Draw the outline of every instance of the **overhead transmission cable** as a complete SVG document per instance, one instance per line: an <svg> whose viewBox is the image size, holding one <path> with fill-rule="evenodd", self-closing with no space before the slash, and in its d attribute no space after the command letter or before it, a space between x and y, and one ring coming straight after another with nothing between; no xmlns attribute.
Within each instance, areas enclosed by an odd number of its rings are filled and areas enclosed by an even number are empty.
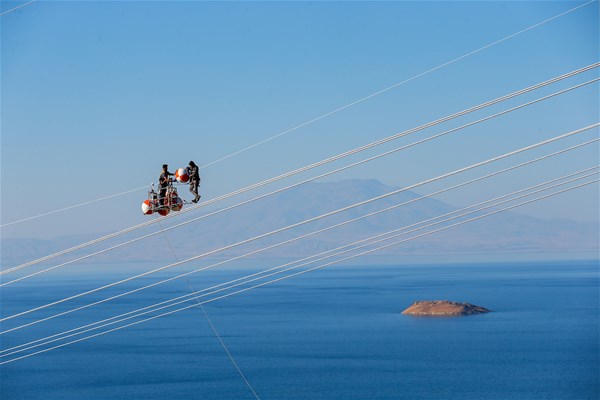
<svg viewBox="0 0 600 400"><path fill-rule="evenodd" d="M221 299L269 284L319 269L357 257L372 253L378 251L403 243L423 237L448 229L484 218L524 205L528 204L566 192L599 182L600 178L565 189L508 207L463 221L422 234L383 246L351 256L326 264L306 270L281 278L247 288L202 302L204 304ZM196 307L195 303L192 307Z"/></svg>
<svg viewBox="0 0 600 400"><path fill-rule="evenodd" d="M445 192L477 182L482 180L538 162L593 143L597 143L600 139L595 139L564 149L497 171L428 194L376 211L308 233L241 255L222 261L172 277L103 299L72 309L56 314L13 328L0 332L1 335L37 324L78 311L88 308L110 301L178 279L209 269L248 257L284 245L340 227L359 220L419 201L438 195Z"/></svg>
<svg viewBox="0 0 600 400"><path fill-rule="evenodd" d="M267 277L294 269L335 256L357 249L357 247L349 250L339 251L342 249L347 248L370 241L371 242L360 246L361 248L400 236L398 235L389 236L400 231L404 231L399 235L405 235L429 227L482 211L505 203L510 202L577 181L589 177L598 175L597 172L588 173L599 168L596 166L548 181L539 184L488 200L457 210L387 232L364 239L330 250L263 271L197 291L149 306L77 328L41 339L0 351L0 353L5 353L0 357L4 357L26 350L22 349L15 352L16 349L36 343L75 331L80 330L128 315L133 314L137 314L116 322L118 322L176 305L189 301L191 297L197 297L201 292L205 292L226 285L230 285L224 289L220 289L209 293L211 294ZM247 279L258 275L264 274L274 270L278 270L278 272L273 273L249 280ZM172 304L141 313L138 312L151 308L164 305L171 302ZM70 334L43 344L46 344L69 337L75 336ZM441 221L431 223L429 222L453 215L455 216ZM298 264L293 267L282 270L282 268L294 264ZM567 181L556 184L552 183L571 178ZM419 227L410 231L406 230L419 225ZM314 258L330 253L328 255L319 259ZM525 193L517 197L509 198L520 193ZM245 279L247 280L233 285L231 284ZM586 173L587 175L580 176L573 178L572 177ZM307 260L312 260L303 264L299 263ZM28 348L39 347L39 344ZM532 192L526 193L533 189L538 189ZM376 242L372 242L375 238L379 240ZM476 209L471 211L464 213L470 209ZM116 323L112 323L104 325L102 327ZM489 205L490 203L496 201L496 203ZM488 205L484 207L479 207L486 204ZM183 301L177 300L187 299ZM428 225L422 225L428 223Z"/></svg>
<svg viewBox="0 0 600 400"><path fill-rule="evenodd" d="M26 279L49 272L56 269L114 250L176 228L207 218L282 192L286 191L299 186L334 174L395 153L458 131L523 108L595 82L599 81L600 77L591 80L531 101L494 114L426 138L385 152L313 177L238 203L200 216L166 228L161 227L160 230L126 241L98 251L46 268L6 282L0 283L0 287L7 286ZM9 270L4 273L13 272Z"/></svg>
<svg viewBox="0 0 600 400"><path fill-rule="evenodd" d="M414 76L380 90L362 98L296 126L249 146L204 165L206 167L222 161L275 139L312 123L320 120L362 102L400 86L411 81L464 59L510 39L521 34L533 29L572 12L579 8L592 4L593 0L586 3L559 14L495 41L430 69Z"/></svg>
<svg viewBox="0 0 600 400"><path fill-rule="evenodd" d="M333 215L409 190L430 183L500 160L522 152L548 144L583 132L596 127L600 126L599 122L579 129L509 152L453 171L400 189L394 190L388 193L366 200L293 224L229 245L174 263L121 280L59 300L2 318L0 322L2 322L24 315L56 305L127 282L195 260L244 244L276 234Z"/></svg>
<svg viewBox="0 0 600 400"><path fill-rule="evenodd" d="M30 0L30 1L10 9L1 13L0 12L0 17L13 12L19 9L27 6L37 1L38 0Z"/></svg>
<svg viewBox="0 0 600 400"><path fill-rule="evenodd" d="M209 293L212 294L291 270L316 262L362 248L386 240L407 234L469 215L529 196L590 177L598 175L598 165L522 189L488 200L399 228L345 245L275 267L197 291L158 303L63 332L0 351L0 357L5 357L70 337L118 323L189 301L192 298L198 301L201 293L221 287L227 286ZM356 220L377 214L399 206L398 205L353 219ZM121 320L108 323L106 322L121 318ZM288 268L284 268L295 264L297 265ZM415 229L407 230L416 227Z"/></svg>
<svg viewBox="0 0 600 400"><path fill-rule="evenodd" d="M100 251L89 254L83 256L46 269L17 278L0 284L0 287L9 285L56 269L91 257L132 243L181 226L197 220L202 219L202 217L198 217L180 224L163 229L161 224L161 230L144 236L133 239ZM556 155L560 154L564 152L573 150L586 145L597 142L598 138L590 141L556 152L519 165L519 167ZM511 168L500 171L503 172L514 168ZM317 179L323 176L321 176L310 179ZM495 175L497 173L494 173L487 176ZM470 183L476 181L476 180L467 182ZM451 188L452 189L459 186L458 185ZM447 190L444 190L437 193L440 193ZM224 210L220 210L217 212L221 212ZM337 172L337 170L332 172ZM301 184L305 182L300 182Z"/></svg>
<svg viewBox="0 0 600 400"><path fill-rule="evenodd" d="M0 362L0 365L6 364L73 344L87 340L145 322L196 307L200 304L204 304L218 300L274 283L316 270L361 256L373 253L403 243L423 237L448 229L468 223L528 204L589 185L596 183L600 180L596 179L591 181L580 184L511 206L449 225L406 239L388 244L324 264L265 282L217 297L206 300L200 303L196 303L174 310L167 312L101 332L64 343L32 353L5 361Z"/></svg>
<svg viewBox="0 0 600 400"><path fill-rule="evenodd" d="M599 81L600 77L591 80L531 101L494 114L426 138L353 163L296 183L241 202L200 216L166 228L162 228L159 230L109 247L35 272L6 282L0 283L0 287L6 286L69 265L139 241L159 234L230 210L250 203L291 189L312 181L317 180L354 167L395 153L466 128L509 113L584 86Z"/></svg>
<svg viewBox="0 0 600 400"><path fill-rule="evenodd" d="M49 215L72 209L93 203L106 200L112 198L119 196L137 191L143 189L147 189L147 185L142 187L138 188L103 197L97 199L88 201L74 205L55 210L34 216L11 222L6 223L0 226L3 227L12 225L30 220Z"/></svg>
<svg viewBox="0 0 600 400"><path fill-rule="evenodd" d="M343 106L276 134L251 145L203 165L201 168L205 168L230 158L241 153L261 145L303 127L313 123L372 98L389 91L411 81L464 59L522 34L575 11L592 3L597 0L591 0L586 3L582 4L532 25L467 53L402 81L394 84ZM146 187L141 187L102 198L88 201L53 211L11 222L6 224L0 225L0 228L10 225L23 222L89 204L135 191L141 190ZM10 10L0 15L6 14L14 10ZM37 1L34 0L24 5ZM23 5L16 8L24 7Z"/></svg>
<svg viewBox="0 0 600 400"><path fill-rule="evenodd" d="M399 133L323 160L297 169L246 187L195 206L184 209L176 214L180 215L194 210L240 194L292 176L363 151L424 129L440 124L467 114L548 85L598 67L600 63L596 63L588 66L509 94L490 101L420 126ZM0 271L0 275L10 273L35 264L55 258L106 240L114 238L130 232L156 223L156 219L145 222L81 244L7 269ZM568 91L593 82L593 80L580 85L578 85L566 90ZM175 214L171 214L162 219L171 218ZM238 204L227 208L228 209L239 206ZM555 94L562 94L562 91ZM245 204L248 202L244 202L240 204Z"/></svg>

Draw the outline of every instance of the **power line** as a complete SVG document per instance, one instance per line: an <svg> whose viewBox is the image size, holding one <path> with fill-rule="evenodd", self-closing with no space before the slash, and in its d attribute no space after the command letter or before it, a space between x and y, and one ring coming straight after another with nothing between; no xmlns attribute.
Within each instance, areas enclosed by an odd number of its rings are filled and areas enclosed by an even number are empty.
<svg viewBox="0 0 600 400"><path fill-rule="evenodd" d="M208 216L231 209L227 208L214 213L205 215L168 228L162 228L158 231L144 236L133 239L97 252L86 255L43 270L20 277L7 282L1 283L0 287L8 285L37 276L41 274L49 272L56 269L91 257L132 243L167 231L201 219ZM559 151L521 164L517 166L505 169L498 172L487 175L485 177L472 180L462 184L453 186L453 187L439 191L431 195L437 194L468 184L472 183L481 179L496 175L519 167L570 151L589 144L597 142L600 139L594 139ZM297 185L297 184L263 195L266 196L288 189ZM314 180L323 177L322 175L311 179ZM303 181L298 184L306 183L308 181ZM248 201L253 201L259 198L255 198ZM329 173L337 172L340 170L336 170ZM164 283L171 279L167 279Z"/></svg>
<svg viewBox="0 0 600 400"><path fill-rule="evenodd" d="M435 233L471 222L493 215L524 205L532 203L559 194L598 182L600 179L596 179L585 183L550 194L496 211L492 212L447 226L407 239L393 243L355 255L307 270L274 280L268 282L215 298L203 302L203 304L224 298L263 286L272 283L319 269L357 257L368 254L412 240L427 236L431 234Z"/></svg>
<svg viewBox="0 0 600 400"><path fill-rule="evenodd" d="M165 218L183 214L208 205L263 186L274 182L323 165L402 137L481 109L511 98L581 73L600 66L600 62L588 66L557 77L530 87L509 94L429 123L399 133L380 140L337 155L329 158L246 187L181 211L176 214L171 214ZM21 269L89 246L130 232L156 223L156 219L148 221L131 227L81 244L13 267L0 272L0 275L16 271ZM227 210L267 196L278 192L276 191L227 208ZM330 174L325 174L299 183L301 184ZM219 212L214 212L200 218L205 218ZM581 85L576 85L566 91L580 87ZM286 190L294 186L290 186L281 190ZM590 81L583 84L584 85L594 82ZM559 95L564 91L554 93ZM545 99L546 97L537 100Z"/></svg>
<svg viewBox="0 0 600 400"><path fill-rule="evenodd" d="M343 106L296 126L270 137L252 145L220 158L203 166L203 168L212 165L268 142L300 128L306 126L338 112L346 109L369 99L393 89L404 84L442 68L485 50L535 28L543 25L553 20L561 17L589 4L593 3L596 0L591 1L573 8L567 11L530 26L517 32L495 41L451 60L412 77L397 83Z"/></svg>
<svg viewBox="0 0 600 400"><path fill-rule="evenodd" d="M285 187L224 208L180 223L167 228L162 228L158 231L141 236L118 244L62 263L0 284L0 287L7 286L26 279L49 272L51 271L92 257L139 241L156 235L224 212L291 189L312 181L323 178L354 167L395 153L466 128L506 114L584 86L600 80L600 78L596 78L591 80L531 101L494 114L426 138L362 160L333 170ZM4 273L13 272L9 270Z"/></svg>
<svg viewBox="0 0 600 400"><path fill-rule="evenodd" d="M484 218L524 205L528 204L589 185L598 182L599 179L587 182L530 200L479 216L431 231L406 239L372 249L321 265L279 278L268 281L221 296L207 300L200 304L204 304L218 300L274 283L335 264L378 251L390 247L426 236L448 229L478 220ZM0 362L0 365L6 364L63 347L72 344L87 340L135 325L186 310L199 305L197 303L174 310L125 325L91 335L32 353L5 361Z"/></svg>
<svg viewBox="0 0 600 400"><path fill-rule="evenodd" d="M406 226L399 228L345 245L311 256L239 278L198 291L192 289L192 293L184 295L162 302L77 328L68 331L53 335L5 350L0 351L1 357L5 357L53 342L111 325L133 318L186 302L192 297L199 302L198 294L227 285L231 286L208 293L212 294L261 279L317 262L384 241L453 220L510 202L577 181L592 176L597 176L597 172L589 172L594 170L598 170L598 166L595 166L519 190L457 210ZM366 217L381 213L397 206L382 210L349 221L354 221ZM340 250L374 240L378 238L377 242L368 243L352 249L341 251ZM110 323L106 322L132 314L135 315ZM100 324L104 324L82 332L81 330ZM303 263L283 270L284 267L296 264ZM432 222L442 218L446 218L444 221ZM159 306L163 307L152 310L147 309ZM26 346L31 346L26 349L16 350ZM232 285L230 284L244 280L246 281ZM43 344L32 345L45 340ZM419 227L408 231L407 228ZM474 208L489 204L479 209ZM52 339L58 336L63 336L58 339ZM78 333L68 334L78 330ZM163 306L167 303L174 303L169 305ZM258 278L253 278L259 275L263 275ZM497 203L489 205L492 201ZM577 176L586 173L588 175ZM272 271L278 271L264 275ZM531 192L534 188L536 191Z"/></svg>
<svg viewBox="0 0 600 400"><path fill-rule="evenodd" d="M380 234L346 245L311 256L292 262L257 273L208 288L188 294L140 309L113 317L78 328L42 339L1 351L0 353L13 352L9 354L1 355L4 357L20 352L28 350L34 347L39 347L40 345L33 346L27 349L23 349L18 351L13 351L18 348L74 331L79 330L111 320L135 313L137 314L127 318L100 326L103 327L142 315L153 312L186 302L192 297L198 299L197 295L201 292L205 292L216 288L222 286L269 272L276 269L278 272L273 273L253 279L249 280L214 291L208 294L213 294L217 292L241 285L279 273L284 272L304 266L314 262L322 261L333 256L336 256L357 249L351 249L336 253L341 249L346 248L378 238L388 236L387 238L381 239L378 242L390 239L390 234L400 231L432 221L454 214L458 214L457 216L435 223L434 224L442 223L466 215L465 213L459 214L464 211L470 209L520 193L529 191L534 188L547 185L553 182L563 180L567 177L580 174L597 168L599 167L593 167L585 170L536 185L502 196L451 212L423 221L384 233ZM563 182L554 186L564 185L570 182L588 177L596 174L595 172L590 174L572 179L568 182ZM160 308L139 313L139 311L165 304L174 302L175 301L179 302L161 307ZM479 212L486 208L495 207L503 202L499 202L490 206L469 212L468 214ZM76 334L67 336L44 343L45 344L84 333L83 331ZM284 267L306 261L307 260L312 260L305 263L280 271ZM407 232L403 232L402 235L416 231L432 225L430 224ZM331 253L335 253L319 259L313 260L316 257ZM506 202L513 201L519 198L514 198L503 201ZM529 196L536 193L536 192L526 194L520 197ZM370 246L375 243L372 242L360 247ZM540 190L547 190L552 187L547 187ZM188 299L183 301L177 301L182 299ZM88 328L85 332L92 330ZM94 330L101 327L95 327Z"/></svg>
<svg viewBox="0 0 600 400"><path fill-rule="evenodd" d="M73 205L56 210L33 216L19 220L14 221L6 223L0 226L0 228L4 228L4 227L35 219L41 217L53 214L72 209L97 202L102 201L119 196L141 190L142 189L147 189L147 185L139 188L133 189L119 193L102 197L100 198Z"/></svg>
<svg viewBox="0 0 600 400"><path fill-rule="evenodd" d="M93 293L139 278L195 260L244 244L276 234L333 215L409 190L430 183L503 159L519 153L551 143L558 140L578 134L590 129L600 126L600 122L584 127L519 149L453 171L391 192L330 212L281 228L229 245L165 266L124 279L56 301L40 306L0 319L1 322L5 321L40 310Z"/></svg>
<svg viewBox="0 0 600 400"><path fill-rule="evenodd" d="M387 87L332 111L328 112L317 117L260 141L250 146L243 148L204 165L200 168L205 168L220 162L251 149L273 140L286 134L325 118L338 112L344 110L416 79L464 59L533 29L573 12L594 2L596 0L591 0L588 2L580 5L516 32L444 63L397 83ZM132 190L70 206L57 210L11 222L0 226L0 228L10 225L23 222L85 205L118 196L145 188L146 187L143 187ZM33 0L25 4L3 13L0 16L1 16L38 0Z"/></svg>
<svg viewBox="0 0 600 400"><path fill-rule="evenodd" d="M596 181L585 183L587 184L583 184L585 185L597 182L597 179ZM592 2L590 2L588 3L587 3L581 6L575 8L577 8L582 7L590 3ZM554 194L551 195L554 195L562 192L558 192ZM571 189L567 189L569 190L573 190L574 188L569 188ZM109 197L113 197L118 195L114 195L113 196L109 196ZM5 13L1 14L0 15L2 15L7 14ZM581 186L577 186L580 187L584 185L579 185ZM12 224L13 223L10 223L6 225ZM28 3L24 5L30 4ZM136 189L134 190L138 190L140 189ZM34 1L29 2L31 3ZM11 9L9 12L12 11ZM12 222L15 223L17 222ZM209 300L212 301L214 300ZM555 16L554 18L556 18ZM388 90L387 88L386 90ZM574 187L576 188L578 187ZM56 212L58 212L57 210ZM31 219L30 217L29 219ZM246 290L248 290L247 288ZM200 305L201 307L201 304Z"/></svg>
<svg viewBox="0 0 600 400"><path fill-rule="evenodd" d="M15 11L19 9L29 5L37 1L38 0L32 0L25 3L8 10L4 12L0 13L0 17Z"/></svg>
<svg viewBox="0 0 600 400"><path fill-rule="evenodd" d="M28 311L15 314L11 316L0 319L0 322L4 321L71 300L133 280L201 258L230 249L234 247L273 235L335 214L385 198L414 188L423 185L496 161L524 151L528 150L571 136L596 127L600 126L599 122L544 141L480 162L439 176L401 189L395 190L383 195L367 200L330 212L263 234L229 245L187 259L115 282L54 302L34 308Z"/></svg>
<svg viewBox="0 0 600 400"><path fill-rule="evenodd" d="M27 323L23 325L0 332L1 335L47 321L62 316L91 307L144 290L181 278L234 261L238 260L284 245L318 234L325 232L356 221L400 207L470 184L537 162L593 143L597 143L600 139L595 139L552 153L491 173L482 176L432 193L361 216L302 235L238 256L198 269L172 277L116 295L69 310ZM285 266L292 264L292 262L284 265Z"/></svg>

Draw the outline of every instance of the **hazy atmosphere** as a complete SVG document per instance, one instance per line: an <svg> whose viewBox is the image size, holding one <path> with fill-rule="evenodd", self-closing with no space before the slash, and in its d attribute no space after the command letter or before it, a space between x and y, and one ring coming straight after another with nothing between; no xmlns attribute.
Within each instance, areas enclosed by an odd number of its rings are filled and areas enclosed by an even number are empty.
<svg viewBox="0 0 600 400"><path fill-rule="evenodd" d="M600 1L71 1L33 0L0 2L0 398L8 400L260 399L387 400L459 399L464 400L598 400L600 370L600 191L600 32ZM178 177L172 183L162 164Z"/></svg>
<svg viewBox="0 0 600 400"><path fill-rule="evenodd" d="M213 164L221 158L428 71L584 3L566 2L153 2L38 1L2 16L2 224L134 189L141 190L69 211L2 228L3 237L51 238L70 234L108 232L144 221L138 206L146 196L146 185L157 181L163 162L173 170L194 160L202 167L202 193L206 200L451 114L585 66L598 60L598 2L588 5L239 154ZM327 182L351 178L373 178L392 186L409 185L598 121L598 82L571 92L326 178ZM598 163L598 148L595 144L523 171L440 197L458 207L481 199L481 193L501 193ZM598 189L592 186L517 210L535 216L598 222ZM564 81L493 108L494 113L598 76L595 69L573 80ZM448 129L446 124L371 150L370 156ZM23 3L2 2L2 11ZM583 133L588 137L599 134L597 129Z"/></svg>

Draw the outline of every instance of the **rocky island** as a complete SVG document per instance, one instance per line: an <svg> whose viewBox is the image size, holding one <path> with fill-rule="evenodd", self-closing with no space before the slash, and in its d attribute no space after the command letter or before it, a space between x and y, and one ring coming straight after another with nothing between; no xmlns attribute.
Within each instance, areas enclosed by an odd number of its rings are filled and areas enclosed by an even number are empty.
<svg viewBox="0 0 600 400"><path fill-rule="evenodd" d="M468 303L453 302L445 300L437 300L435 301L415 301L412 305L402 312L401 314L417 316L455 316L477 314L491 312L488 309Z"/></svg>

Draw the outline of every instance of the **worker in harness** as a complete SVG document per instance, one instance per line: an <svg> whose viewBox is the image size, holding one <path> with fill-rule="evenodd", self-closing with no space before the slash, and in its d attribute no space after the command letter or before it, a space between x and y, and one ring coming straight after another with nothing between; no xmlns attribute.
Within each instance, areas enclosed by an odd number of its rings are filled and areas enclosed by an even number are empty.
<svg viewBox="0 0 600 400"><path fill-rule="evenodd" d="M197 203L201 197L198 193L199 183L200 183L199 168L194 162L195 161L190 161L189 163L188 172L189 170L190 185L189 189L191 193L196 197L192 201L193 203Z"/></svg>
<svg viewBox="0 0 600 400"><path fill-rule="evenodd" d="M159 177L159 194L158 198L159 202L159 205L163 206L169 184L171 181L170 175L171 177L175 174L168 172L168 164L163 164L162 168L163 168L162 172Z"/></svg>

